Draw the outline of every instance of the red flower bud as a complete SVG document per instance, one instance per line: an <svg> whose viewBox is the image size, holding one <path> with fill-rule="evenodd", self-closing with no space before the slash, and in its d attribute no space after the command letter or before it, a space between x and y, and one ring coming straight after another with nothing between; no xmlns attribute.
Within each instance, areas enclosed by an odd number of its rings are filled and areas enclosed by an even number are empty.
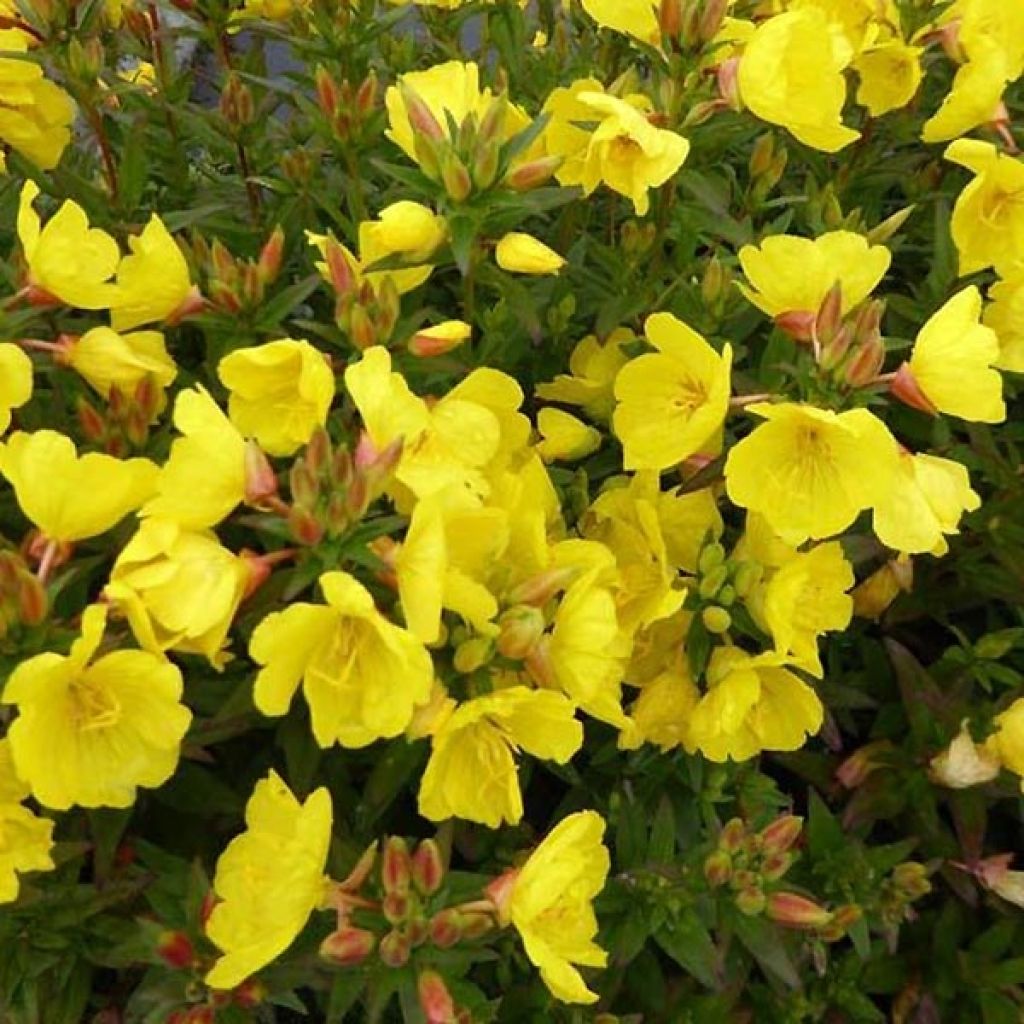
<svg viewBox="0 0 1024 1024"><path fill-rule="evenodd" d="M785 815L780 817L763 829L759 834L761 849L767 854L781 853L790 849L800 836L802 830L803 818L792 815Z"/></svg>
<svg viewBox="0 0 1024 1024"><path fill-rule="evenodd" d="M412 861L412 880L417 890L422 894L428 896L434 894L440 888L444 878L444 864L440 849L436 841L432 839L425 839L419 843L413 854Z"/></svg>
<svg viewBox="0 0 1024 1024"><path fill-rule="evenodd" d="M400 837L390 837L385 844L382 857L381 872L381 879L385 892L389 894L408 894L412 879L412 862L406 841Z"/></svg>
<svg viewBox="0 0 1024 1024"><path fill-rule="evenodd" d="M195 957L195 952L189 937L182 931L167 930L160 934L157 945L157 953L170 967L177 969L185 969L193 964Z"/></svg>
<svg viewBox="0 0 1024 1024"><path fill-rule="evenodd" d="M430 940L436 947L444 949L454 945L462 938L460 916L455 910L448 908L440 911L430 920L428 933Z"/></svg>
<svg viewBox="0 0 1024 1024"><path fill-rule="evenodd" d="M420 1005L427 1019L427 1024L451 1024L455 1016L455 1004L442 977L434 970L425 970L420 973L417 980L417 989Z"/></svg>
<svg viewBox="0 0 1024 1024"><path fill-rule="evenodd" d="M832 920L832 913L811 900L795 893L783 891L770 894L766 906L767 915L773 920L787 927L811 930L824 926Z"/></svg>
<svg viewBox="0 0 1024 1024"><path fill-rule="evenodd" d="M408 962L411 950L411 945L408 938L400 932L393 930L383 937L379 945L378 954L381 960L385 965L395 968L402 967Z"/></svg>
<svg viewBox="0 0 1024 1024"><path fill-rule="evenodd" d="M320 946L319 955L324 959L342 966L354 966L363 962L373 951L376 939L373 933L365 929L345 925L326 937Z"/></svg>

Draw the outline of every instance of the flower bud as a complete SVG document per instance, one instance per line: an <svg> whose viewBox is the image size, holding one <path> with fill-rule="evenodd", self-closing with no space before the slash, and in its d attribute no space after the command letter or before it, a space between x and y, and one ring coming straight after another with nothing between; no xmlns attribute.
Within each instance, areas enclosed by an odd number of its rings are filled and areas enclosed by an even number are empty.
<svg viewBox="0 0 1024 1024"><path fill-rule="evenodd" d="M440 168L441 180L448 195L454 202L463 202L472 192L473 185L471 177L465 165L453 150L449 150L442 155Z"/></svg>
<svg viewBox="0 0 1024 1024"><path fill-rule="evenodd" d="M748 164L748 173L752 179L757 179L766 173L770 168L775 155L774 144L774 136L770 133L766 133L758 137L752 149Z"/></svg>
<svg viewBox="0 0 1024 1024"><path fill-rule="evenodd" d="M567 587L578 574L576 567L560 567L547 570L520 583L505 595L506 602L511 605L531 605L539 608L546 604L554 595Z"/></svg>
<svg viewBox="0 0 1024 1024"><path fill-rule="evenodd" d="M406 110L410 126L414 133L433 141L443 141L446 137L444 131L432 112L425 102L414 89L404 81L400 81L398 86L400 95Z"/></svg>
<svg viewBox="0 0 1024 1024"><path fill-rule="evenodd" d="M471 335L471 326L461 321L447 321L441 324L418 331L407 343L408 351L417 357L432 357L446 354L467 341Z"/></svg>
<svg viewBox="0 0 1024 1024"><path fill-rule="evenodd" d="M732 57L720 63L716 69L716 83L720 97L727 105L731 109L738 112L742 110L743 106L738 83L739 57Z"/></svg>
<svg viewBox="0 0 1024 1024"><path fill-rule="evenodd" d="M280 272L285 242L285 234L281 226L277 225L266 243L261 250L257 265L257 271L260 282L265 285L274 281Z"/></svg>
<svg viewBox="0 0 1024 1024"><path fill-rule="evenodd" d="M502 614L499 620L500 632L496 641L497 650L502 656L514 660L521 660L527 656L544 633L546 625L544 616L538 608L526 605L520 605L509 609Z"/></svg>
<svg viewBox="0 0 1024 1024"><path fill-rule="evenodd" d="M775 316L774 321L777 326L795 341L806 343L812 341L817 320L817 312L793 310L784 312Z"/></svg>
<svg viewBox="0 0 1024 1024"><path fill-rule="evenodd" d="M761 877L766 881L776 881L782 878L788 871L795 859L793 854L787 851L768 854L761 862Z"/></svg>
<svg viewBox="0 0 1024 1024"><path fill-rule="evenodd" d="M910 899L915 899L930 892L932 887L928 877L927 867L917 862L906 862L896 866L892 873L892 880L897 889Z"/></svg>
<svg viewBox="0 0 1024 1024"><path fill-rule="evenodd" d="M444 865L439 844L433 839L425 839L418 844L412 856L412 878L413 884L418 892L425 896L429 896L438 891L444 881Z"/></svg>
<svg viewBox="0 0 1024 1024"><path fill-rule="evenodd" d="M723 546L717 542L712 542L703 547L698 558L698 571L702 574L706 574L719 567L725 562L726 554Z"/></svg>
<svg viewBox="0 0 1024 1024"><path fill-rule="evenodd" d="M716 255L707 263L701 284L701 292L704 303L710 307L714 307L725 293L728 282L728 275L722 263Z"/></svg>
<svg viewBox="0 0 1024 1024"><path fill-rule="evenodd" d="M541 186L551 179L563 162L563 158L559 156L546 156L517 166L510 170L505 176L502 183L505 187L517 192L525 192Z"/></svg>
<svg viewBox="0 0 1024 1024"><path fill-rule="evenodd" d="M769 918L786 927L811 930L821 927L829 923L832 918L832 913L811 900L796 893L783 891L770 894L767 900L766 911Z"/></svg>
<svg viewBox="0 0 1024 1024"><path fill-rule="evenodd" d="M346 878L339 884L339 888L346 893L353 893L361 889L367 880L376 862L378 847L376 839L366 848Z"/></svg>
<svg viewBox="0 0 1024 1024"><path fill-rule="evenodd" d="M831 339L823 346L818 361L821 368L826 371L831 371L840 365L848 353L854 338L854 334L849 325L841 325Z"/></svg>
<svg viewBox="0 0 1024 1024"><path fill-rule="evenodd" d="M903 362L889 386L890 392L905 404L932 416L938 416L938 411L934 405L923 392L915 379L908 363Z"/></svg>
<svg viewBox="0 0 1024 1024"><path fill-rule="evenodd" d="M758 835L761 849L765 854L781 853L789 850L800 836L803 824L803 818L793 815L783 815L764 828Z"/></svg>
<svg viewBox="0 0 1024 1024"><path fill-rule="evenodd" d="M911 205L900 210L867 232L866 237L869 245L885 244L893 237L906 222L917 207Z"/></svg>
<svg viewBox="0 0 1024 1024"><path fill-rule="evenodd" d="M355 95L355 105L360 114L365 116L373 110L377 103L378 81L375 72L371 70L360 85Z"/></svg>
<svg viewBox="0 0 1024 1024"><path fill-rule="evenodd" d="M324 535L324 526L310 510L295 505L288 513L288 525L290 534L298 543L312 547L319 543Z"/></svg>
<svg viewBox="0 0 1024 1024"><path fill-rule="evenodd" d="M449 1024L455 1019L455 1005L442 977L435 970L425 970L420 972L417 981L417 990L420 1006L426 1018L427 1024Z"/></svg>
<svg viewBox="0 0 1024 1024"><path fill-rule="evenodd" d="M492 101L480 122L477 134L477 143L483 145L493 142L500 143L510 105L507 92L503 92Z"/></svg>
<svg viewBox="0 0 1024 1024"><path fill-rule="evenodd" d="M468 940L480 938L492 929L494 925L494 919L490 914L478 912L466 912L461 915L461 927L462 937Z"/></svg>
<svg viewBox="0 0 1024 1024"><path fill-rule="evenodd" d="M683 22L682 0L661 0L658 13L658 22L662 34L672 40L676 40L681 33Z"/></svg>
<svg viewBox="0 0 1024 1024"><path fill-rule="evenodd" d="M89 401L80 396L76 403L76 414L83 433L86 439L95 444L102 443L107 433L107 425L102 416Z"/></svg>
<svg viewBox="0 0 1024 1024"><path fill-rule="evenodd" d="M278 493L277 477L266 456L256 441L251 439L246 442L244 457L245 479L245 500L248 505L259 506Z"/></svg>
<svg viewBox="0 0 1024 1024"><path fill-rule="evenodd" d="M704 861L703 870L705 878L711 887L719 887L726 884L730 879L732 872L732 858L726 850L718 849L708 856Z"/></svg>
<svg viewBox="0 0 1024 1024"><path fill-rule="evenodd" d="M29 626L37 625L45 619L48 609L48 599L44 585L37 577L29 573L24 573L19 577L17 594L18 606L18 614L22 623Z"/></svg>
<svg viewBox="0 0 1024 1024"><path fill-rule="evenodd" d="M157 952L163 961L173 968L181 970L190 967L196 958L193 946L187 934L181 931L166 930L160 934L157 944Z"/></svg>
<svg viewBox="0 0 1024 1024"><path fill-rule="evenodd" d="M729 576L729 566L720 563L704 575L700 581L698 588L699 596L705 600L712 600L727 581Z"/></svg>
<svg viewBox="0 0 1024 1024"><path fill-rule="evenodd" d="M357 350L364 351L373 346L377 340L375 328L364 306L356 303L351 309L348 327L349 339Z"/></svg>
<svg viewBox="0 0 1024 1024"><path fill-rule="evenodd" d="M390 924L395 925L402 923L408 918L412 907L412 901L407 893L390 892L385 895L381 905L382 914Z"/></svg>
<svg viewBox="0 0 1024 1024"><path fill-rule="evenodd" d="M885 356L885 347L880 334L876 331L861 342L845 369L845 378L847 383L854 387L865 387L875 380L883 367Z"/></svg>
<svg viewBox="0 0 1024 1024"><path fill-rule="evenodd" d="M404 894L408 893L412 880L412 862L406 841L400 837L390 837L384 845L381 867L381 881L386 893Z"/></svg>
<svg viewBox="0 0 1024 1024"><path fill-rule="evenodd" d="M762 889L755 886L741 890L734 898L735 906L746 916L758 916L764 911L766 904L766 898Z"/></svg>
<svg viewBox="0 0 1024 1024"><path fill-rule="evenodd" d="M503 927L508 923L511 897L520 872L516 869L509 869L489 883L485 888L485 894L491 902L498 917L499 922Z"/></svg>
<svg viewBox="0 0 1024 1024"><path fill-rule="evenodd" d="M382 962L388 967L397 968L404 966L408 962L411 951L411 945L407 937L398 931L393 930L381 939L378 950L378 954Z"/></svg>
<svg viewBox="0 0 1024 1024"><path fill-rule="evenodd" d="M761 580L764 571L763 566L755 562L741 562L734 571L732 585L739 597L746 598Z"/></svg>
<svg viewBox="0 0 1024 1024"><path fill-rule="evenodd" d="M447 907L435 914L430 920L428 931L430 940L436 947L444 949L455 945L462 938L461 927L461 918L457 911Z"/></svg>
<svg viewBox="0 0 1024 1024"><path fill-rule="evenodd" d="M482 636L474 636L464 641L456 647L453 657L453 664L457 672L464 674L472 673L489 661L493 653L493 642L490 638Z"/></svg>
<svg viewBox="0 0 1024 1024"><path fill-rule="evenodd" d="M698 32L698 39L703 43L708 43L715 39L721 29L733 0L707 0L701 15Z"/></svg>
<svg viewBox="0 0 1024 1024"><path fill-rule="evenodd" d="M292 465L289 471L289 487L292 498L295 503L311 510L319 498L319 484L317 478L303 459L297 459Z"/></svg>
<svg viewBox="0 0 1024 1024"><path fill-rule="evenodd" d="M706 630L713 635L720 635L725 633L732 627L732 619L730 613L724 608L716 606L710 606L703 609L701 616L702 622Z"/></svg>
<svg viewBox="0 0 1024 1024"><path fill-rule="evenodd" d="M265 985L257 979L249 978L242 982L233 992L233 1001L235 1005L248 1009L253 1009L265 1003L268 992Z"/></svg>
<svg viewBox="0 0 1024 1024"><path fill-rule="evenodd" d="M340 966L355 966L365 961L373 951L376 940L374 934L368 930L346 925L327 936L322 943L319 950L320 957Z"/></svg>
<svg viewBox="0 0 1024 1024"><path fill-rule="evenodd" d="M349 258L341 244L330 235L325 241L324 256L332 286L338 295L345 295L351 293L356 288L357 282L355 271Z"/></svg>
<svg viewBox="0 0 1024 1024"><path fill-rule="evenodd" d="M841 281L837 280L825 295L817 312L815 327L816 336L823 345L831 340L840 326L842 319L842 288Z"/></svg>
<svg viewBox="0 0 1024 1024"><path fill-rule="evenodd" d="M718 841L719 849L732 853L738 852L746 843L748 835L746 826L740 818L733 818L728 821L722 829Z"/></svg>
<svg viewBox="0 0 1024 1024"><path fill-rule="evenodd" d="M322 66L317 66L315 73L315 85L318 102L324 113L333 118L338 108L340 101L340 95L337 83L331 74Z"/></svg>

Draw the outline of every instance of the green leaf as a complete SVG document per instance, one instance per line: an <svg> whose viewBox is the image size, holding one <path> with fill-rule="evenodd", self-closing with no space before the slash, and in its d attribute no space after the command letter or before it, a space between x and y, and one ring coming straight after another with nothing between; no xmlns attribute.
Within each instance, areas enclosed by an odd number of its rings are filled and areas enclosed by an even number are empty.
<svg viewBox="0 0 1024 1024"><path fill-rule="evenodd" d="M737 913L732 920L735 933L740 942L767 973L777 978L791 988L801 988L801 979L788 953L781 930L762 918L750 917Z"/></svg>
<svg viewBox="0 0 1024 1024"><path fill-rule="evenodd" d="M326 1012L325 1024L342 1024L348 1012L358 1001L366 986L366 977L364 972L340 970L336 975L331 986Z"/></svg>
<svg viewBox="0 0 1024 1024"><path fill-rule="evenodd" d="M708 988L716 989L720 987L718 952L706 927L692 909L676 917L655 935L656 942L676 963Z"/></svg>

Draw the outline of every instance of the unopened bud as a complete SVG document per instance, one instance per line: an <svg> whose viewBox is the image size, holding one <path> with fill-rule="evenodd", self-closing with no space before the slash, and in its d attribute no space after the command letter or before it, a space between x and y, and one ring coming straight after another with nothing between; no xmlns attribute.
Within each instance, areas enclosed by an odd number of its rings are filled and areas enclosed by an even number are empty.
<svg viewBox="0 0 1024 1024"><path fill-rule="evenodd" d="M263 1004L266 1000L268 993L266 986L257 979L248 978L233 990L233 1000L234 1004L246 1009L253 1009Z"/></svg>
<svg viewBox="0 0 1024 1024"><path fill-rule="evenodd" d="M732 858L727 851L720 849L710 854L705 860L703 870L705 878L711 887L720 887L728 882L732 873Z"/></svg>
<svg viewBox="0 0 1024 1024"><path fill-rule="evenodd" d="M795 341L806 343L812 341L818 314L812 311L802 311L794 310L784 312L775 316L774 322L780 329Z"/></svg>
<svg viewBox="0 0 1024 1024"><path fill-rule="evenodd" d="M466 342L471 337L471 327L462 321L447 321L442 324L420 330L407 343L408 350L414 355L420 357L434 357L448 353Z"/></svg>
<svg viewBox="0 0 1024 1024"><path fill-rule="evenodd" d="M713 308L725 293L728 279L727 274L723 265L716 255L707 263L701 284L701 292L704 303Z"/></svg>
<svg viewBox="0 0 1024 1024"><path fill-rule="evenodd" d="M764 828L759 834L759 840L762 851L767 854L781 853L789 850L801 835L803 824L803 818L793 815L783 815Z"/></svg>
<svg viewBox="0 0 1024 1024"><path fill-rule="evenodd" d="M173 968L181 970L190 967L196 958L193 946L188 936L182 931L167 931L161 933L157 943L157 952L163 961Z"/></svg>
<svg viewBox="0 0 1024 1024"><path fill-rule="evenodd" d="M524 192L539 187L549 181L564 161L561 156L547 156L518 165L510 170L503 179L502 184L513 191Z"/></svg>
<svg viewBox="0 0 1024 1024"><path fill-rule="evenodd" d="M758 916L764 911L766 904L766 898L763 890L758 887L751 887L742 890L735 895L734 900L736 907L746 916Z"/></svg>
<svg viewBox="0 0 1024 1024"><path fill-rule="evenodd" d="M95 444L100 443L104 440L107 432L107 426L102 416L86 399L79 397L76 403L76 414L84 435L86 439Z"/></svg>
<svg viewBox="0 0 1024 1024"><path fill-rule="evenodd" d="M538 608L527 605L520 605L509 609L501 615L499 622L500 632L496 641L497 650L502 656L514 660L520 660L526 657L544 633L546 624L544 616Z"/></svg>
<svg viewBox="0 0 1024 1024"><path fill-rule="evenodd" d="M357 892L366 882L376 862L378 847L377 841L373 841L364 851L346 878L338 886L343 892L350 893Z"/></svg>
<svg viewBox="0 0 1024 1024"><path fill-rule="evenodd" d="M758 137L752 149L748 164L748 171L751 178L756 179L765 174L770 168L775 155L774 144L774 136L769 132Z"/></svg>
<svg viewBox="0 0 1024 1024"><path fill-rule="evenodd" d="M790 852L768 854L761 863L761 877L767 881L776 881L780 879L788 872L794 861L794 855Z"/></svg>
<svg viewBox="0 0 1024 1024"><path fill-rule="evenodd" d="M324 254L331 283L336 293L340 296L346 295L354 291L357 285L356 275L350 259L345 250L337 240L329 235L325 243Z"/></svg>
<svg viewBox="0 0 1024 1024"><path fill-rule="evenodd" d="M471 176L464 163L453 150L449 150L442 156L440 170L442 183L449 197L456 202L463 202L472 192L473 184Z"/></svg>
<svg viewBox="0 0 1024 1024"><path fill-rule="evenodd" d="M909 364L905 362L901 366L889 386L890 392L905 404L932 416L938 416L938 410L922 390L911 370Z"/></svg>
<svg viewBox="0 0 1024 1024"><path fill-rule="evenodd" d="M289 487L292 498L295 503L309 509L313 508L319 496L319 487L317 479L304 460L298 459L292 465L289 471Z"/></svg>
<svg viewBox="0 0 1024 1024"><path fill-rule="evenodd" d="M377 338L375 329L371 319L363 305L357 304L351 308L348 330L349 338L355 348L364 351L376 344Z"/></svg>
<svg viewBox="0 0 1024 1024"><path fill-rule="evenodd" d="M23 573L18 580L18 614L22 623L30 626L39 624L45 619L48 609L48 600L45 588L41 581L35 576L29 573Z"/></svg>
<svg viewBox="0 0 1024 1024"><path fill-rule="evenodd" d="M412 881L417 891L423 895L428 896L433 894L439 890L444 878L444 863L438 843L432 839L425 839L418 844L412 856Z"/></svg>
<svg viewBox="0 0 1024 1024"><path fill-rule="evenodd" d="M317 98L320 106L324 113L333 118L339 106L340 96L337 83L332 75L322 66L317 66L315 73L315 83Z"/></svg>
<svg viewBox="0 0 1024 1024"><path fill-rule="evenodd" d="M911 205L902 209L868 231L866 237L870 245L886 244L900 229L906 222L915 209L915 205Z"/></svg>
<svg viewBox="0 0 1024 1024"><path fill-rule="evenodd" d="M500 144L510 106L507 92L503 92L492 101L480 122L477 137L478 144L485 144L495 142Z"/></svg>
<svg viewBox="0 0 1024 1024"><path fill-rule="evenodd" d="M469 912L461 914L461 922L462 938L469 940L480 938L492 929L494 925L493 917L489 914L477 912Z"/></svg>
<svg viewBox="0 0 1024 1024"><path fill-rule="evenodd" d="M702 43L708 43L715 39L721 29L733 0L706 0L699 24L698 37Z"/></svg>
<svg viewBox="0 0 1024 1024"><path fill-rule="evenodd" d="M457 672L464 674L472 673L489 661L493 654L493 642L489 637L475 636L464 641L456 647L453 657L453 665Z"/></svg>
<svg viewBox="0 0 1024 1024"><path fill-rule="evenodd" d="M364 116L372 111L377 103L378 81L375 73L371 70L357 90L355 98L355 105L360 114Z"/></svg>
<svg viewBox="0 0 1024 1024"><path fill-rule="evenodd" d="M743 105L738 84L739 62L739 57L732 57L722 62L716 69L716 82L720 96L730 109L737 111L743 110Z"/></svg>
<svg viewBox="0 0 1024 1024"><path fill-rule="evenodd" d="M796 893L783 891L773 893L768 896L766 911L769 918L786 927L811 930L827 925L832 919L832 913L811 900Z"/></svg>
<svg viewBox="0 0 1024 1024"><path fill-rule="evenodd" d="M896 866L892 873L892 880L894 884L903 894L911 899L915 899L928 893L931 889L931 884L928 878L927 867L917 862L906 862Z"/></svg>
<svg viewBox="0 0 1024 1024"><path fill-rule="evenodd" d="M480 145L476 152L472 165L472 180L475 186L481 190L489 188L494 182L497 176L500 160L501 146L499 140L493 139Z"/></svg>
<svg viewBox="0 0 1024 1024"><path fill-rule="evenodd" d="M724 608L716 606L708 606L701 611L701 620L706 630L713 635L721 635L729 631L732 625L732 618L729 612Z"/></svg>
<svg viewBox="0 0 1024 1024"><path fill-rule="evenodd" d="M455 1004L442 977L435 970L425 970L420 972L417 981L417 990L420 1006L426 1018L427 1024L451 1024L455 1018Z"/></svg>
<svg viewBox="0 0 1024 1024"><path fill-rule="evenodd" d="M739 818L732 818L723 827L718 840L719 849L732 853L738 852L746 844L748 833L745 823Z"/></svg>
<svg viewBox="0 0 1024 1024"><path fill-rule="evenodd" d="M683 10L681 0L661 0L658 13L658 22L662 34L672 40L676 40L682 31L683 23Z"/></svg>
<svg viewBox="0 0 1024 1024"><path fill-rule="evenodd" d="M404 894L408 893L412 879L412 862L406 841L400 837L390 837L384 845L382 856L381 871L381 879L385 892L390 893Z"/></svg>
<svg viewBox="0 0 1024 1024"><path fill-rule="evenodd" d="M709 570L701 579L698 588L699 596L705 600L712 600L727 581L729 576L729 567L724 564L720 564Z"/></svg>
<svg viewBox="0 0 1024 1024"><path fill-rule="evenodd" d="M390 924L396 925L405 921L409 916L412 904L409 894L392 892L385 895L381 905L382 914Z"/></svg>
<svg viewBox="0 0 1024 1024"><path fill-rule="evenodd" d="M440 141L446 138L444 130L426 103L413 88L404 81L400 81L398 88L407 113L408 119L413 132L434 141Z"/></svg>
<svg viewBox="0 0 1024 1024"><path fill-rule="evenodd" d="M266 456L255 440L246 441L244 457L245 487L245 500L248 505L259 506L278 493L277 477Z"/></svg>
<svg viewBox="0 0 1024 1024"><path fill-rule="evenodd" d="M449 948L459 942L462 936L460 914L451 908L446 908L435 914L430 920L428 931L430 940L436 947L444 949Z"/></svg>
<svg viewBox="0 0 1024 1024"><path fill-rule="evenodd" d="M368 930L351 926L345 926L327 936L320 946L319 955L324 959L342 966L355 966L366 960L373 951L375 943L375 935Z"/></svg>
<svg viewBox="0 0 1024 1024"><path fill-rule="evenodd" d="M822 347L819 359L819 365L825 371L830 371L840 366L849 351L854 338L853 331L850 326L843 324L836 332L828 342Z"/></svg>
<svg viewBox="0 0 1024 1024"><path fill-rule="evenodd" d="M378 950L378 954L382 962L389 967L396 968L404 966L408 962L411 951L411 945L407 937L401 933L393 930L381 939Z"/></svg>
<svg viewBox="0 0 1024 1024"><path fill-rule="evenodd" d="M842 287L841 280L836 280L823 299L817 313L815 331L819 342L823 344L832 339L838 329L842 319Z"/></svg>
<svg viewBox="0 0 1024 1024"><path fill-rule="evenodd" d="M763 568L759 563L751 562L741 562L733 575L732 585L741 598L748 596L751 592L760 582L763 575Z"/></svg>
<svg viewBox="0 0 1024 1024"><path fill-rule="evenodd" d="M310 510L295 505L288 513L288 523L290 535L299 543L308 546L314 546L322 540L324 533L324 526Z"/></svg>
<svg viewBox="0 0 1024 1024"><path fill-rule="evenodd" d="M848 789L858 788L881 764L881 757L891 749L892 745L889 741L881 740L867 744L853 753L836 769L836 776L841 785Z"/></svg>
<svg viewBox="0 0 1024 1024"><path fill-rule="evenodd" d="M261 250L257 266L259 279L264 285L274 281L279 274L282 262L285 239L284 229L279 225L275 227L270 237Z"/></svg>

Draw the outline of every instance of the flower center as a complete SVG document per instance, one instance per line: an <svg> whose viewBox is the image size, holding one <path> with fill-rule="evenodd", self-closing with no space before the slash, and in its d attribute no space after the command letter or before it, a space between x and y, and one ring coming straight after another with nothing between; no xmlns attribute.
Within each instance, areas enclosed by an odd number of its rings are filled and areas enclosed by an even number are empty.
<svg viewBox="0 0 1024 1024"><path fill-rule="evenodd" d="M110 690L87 678L81 677L71 682L70 693L74 721L79 731L94 731L109 728L117 724L121 718L122 710L120 702Z"/></svg>

